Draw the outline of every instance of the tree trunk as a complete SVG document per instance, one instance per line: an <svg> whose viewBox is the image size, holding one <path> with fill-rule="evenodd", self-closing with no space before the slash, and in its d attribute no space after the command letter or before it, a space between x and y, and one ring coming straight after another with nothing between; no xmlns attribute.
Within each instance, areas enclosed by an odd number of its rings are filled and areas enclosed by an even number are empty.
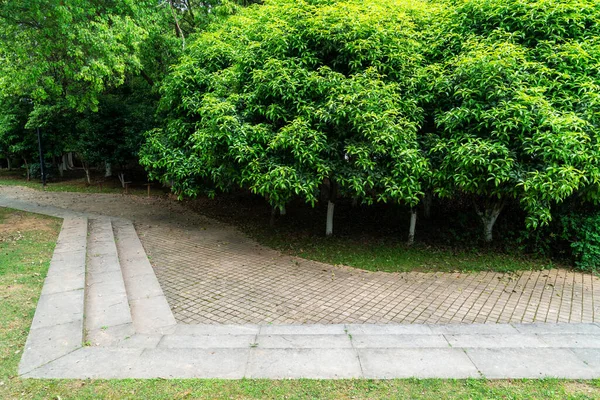
<svg viewBox="0 0 600 400"><path fill-rule="evenodd" d="M276 207L272 207L271 212L270 219L270 223L269 223L271 227L274 227L275 223L275 220L277 209Z"/></svg>
<svg viewBox="0 0 600 400"><path fill-rule="evenodd" d="M482 222L483 226L483 236L486 243L491 243L493 240L493 228L496 221L505 204L503 200L498 200L487 203L484 209L482 210L475 204L476 211Z"/></svg>
<svg viewBox="0 0 600 400"><path fill-rule="evenodd" d="M409 233L407 245L412 246L414 243L415 234L417 218L417 212L416 208L411 208L411 215Z"/></svg>
<svg viewBox="0 0 600 400"><path fill-rule="evenodd" d="M280 214L281 216L285 216L286 214L286 206L284 205L279 208Z"/></svg>
<svg viewBox="0 0 600 400"><path fill-rule="evenodd" d="M426 219L430 219L431 217L431 207L433 199L433 196L431 192L427 191L424 196L423 199L424 214L423 214Z"/></svg>
<svg viewBox="0 0 600 400"><path fill-rule="evenodd" d="M111 163L107 162L105 162L105 177L111 177L112 175L112 167Z"/></svg>
<svg viewBox="0 0 600 400"><path fill-rule="evenodd" d="M26 158L23 158L24 164L25 164L26 174L26 179L29 183L30 179L30 171L29 166L27 162Z"/></svg>
<svg viewBox="0 0 600 400"><path fill-rule="evenodd" d="M69 152L67 155L67 168L65 168L70 170L76 168L74 167L73 158L73 152Z"/></svg>
<svg viewBox="0 0 600 400"><path fill-rule="evenodd" d="M64 176L64 165L62 162L58 164L58 169L60 177L63 178Z"/></svg>
<svg viewBox="0 0 600 400"><path fill-rule="evenodd" d="M333 223L334 209L335 205L331 200L329 201L328 202L327 217L326 226L326 236L332 236L333 234Z"/></svg>
<svg viewBox="0 0 600 400"><path fill-rule="evenodd" d="M326 228L326 236L333 236L333 220L335 204L337 199L337 192L338 188L336 183L333 179L329 178L328 203L327 213Z"/></svg>
<svg viewBox="0 0 600 400"><path fill-rule="evenodd" d="M122 172L121 171L118 175L118 177L121 183L123 188L125 188L125 182L124 173ZM173 181L171 181L171 186L173 185Z"/></svg>
<svg viewBox="0 0 600 400"><path fill-rule="evenodd" d="M6 158L7 162L7 167L8 171L11 171L12 170L11 163L11 159L8 157Z"/></svg>
<svg viewBox="0 0 600 400"><path fill-rule="evenodd" d="M90 170L88 164L84 161L82 161L82 165L86 175L86 180L88 185L92 185L91 184Z"/></svg>

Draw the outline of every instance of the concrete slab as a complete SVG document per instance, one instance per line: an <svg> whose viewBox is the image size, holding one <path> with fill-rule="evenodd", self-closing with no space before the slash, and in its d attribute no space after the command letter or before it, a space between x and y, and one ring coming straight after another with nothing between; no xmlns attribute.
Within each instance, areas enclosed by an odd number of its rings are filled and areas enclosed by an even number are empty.
<svg viewBox="0 0 600 400"><path fill-rule="evenodd" d="M75 290L83 290L85 286L85 273L83 269L81 271L67 270L61 275L57 274L49 276L45 279L41 295L48 295L58 293L67 292Z"/></svg>
<svg viewBox="0 0 600 400"><path fill-rule="evenodd" d="M517 334L519 333L511 324L450 324L446 325L430 325L432 332L438 334L450 335L455 334L485 334L489 335L502 334Z"/></svg>
<svg viewBox="0 0 600 400"><path fill-rule="evenodd" d="M251 351L246 374L247 378L261 378L280 379L297 378L320 379L342 379L357 378L361 376L361 369L356 352L351 349L265 349L255 348Z"/></svg>
<svg viewBox="0 0 600 400"><path fill-rule="evenodd" d="M127 337L115 344L115 347L122 348L140 348L144 349L151 348L156 348L164 335L152 335L140 334L136 334L130 337Z"/></svg>
<svg viewBox="0 0 600 400"><path fill-rule="evenodd" d="M591 379L599 376L598 372L588 366L571 351L562 349L528 349L522 349L508 348L504 349L467 349L466 352L484 377L491 379L522 378L530 378L534 379L547 377L576 379Z"/></svg>
<svg viewBox="0 0 600 400"><path fill-rule="evenodd" d="M260 335L342 335L346 334L346 329L345 325L337 324L339 325L322 325L317 324L313 325L264 325L260 327Z"/></svg>
<svg viewBox="0 0 600 400"><path fill-rule="evenodd" d="M73 322L30 330L25 347L24 352L19 365L19 374L24 374L40 366L65 355L82 347L83 337L83 320L73 321Z"/></svg>
<svg viewBox="0 0 600 400"><path fill-rule="evenodd" d="M519 332L531 334L600 334L600 326L588 323L580 324L582 323L559 323L555 324L547 323L533 323L529 324L512 324Z"/></svg>
<svg viewBox="0 0 600 400"><path fill-rule="evenodd" d="M158 348L145 350L132 370L122 377L147 378L205 378L240 379L244 377L250 349L162 349Z"/></svg>
<svg viewBox="0 0 600 400"><path fill-rule="evenodd" d="M324 349L347 348L352 348L352 342L347 334L336 335L334 334L326 335L311 334L305 335L294 334L276 335L261 335L256 336L257 348L262 348L285 349L289 348L294 349Z"/></svg>
<svg viewBox="0 0 600 400"><path fill-rule="evenodd" d="M25 378L43 378L66 379L113 379L130 376L134 367L139 364L139 360L143 349L121 349L97 347L85 347L80 349L28 373L23 376Z"/></svg>
<svg viewBox="0 0 600 400"><path fill-rule="evenodd" d="M126 278L136 282L126 281L127 293L128 298L130 301L144 298L155 297L163 295L163 292L157 279L153 272L149 274L144 274L138 275L132 278Z"/></svg>
<svg viewBox="0 0 600 400"><path fill-rule="evenodd" d="M169 335L164 335L157 348L186 348L190 349L203 348L213 348L217 349L224 348L243 348L247 349L256 344L256 335L179 335Z"/></svg>
<svg viewBox="0 0 600 400"><path fill-rule="evenodd" d="M597 375L595 376L600 376L600 349L595 348L591 349L581 348L570 349L575 355L587 365L595 371Z"/></svg>
<svg viewBox="0 0 600 400"><path fill-rule="evenodd" d="M546 343L549 347L570 348L600 348L600 335L592 334L538 334L537 336L542 342Z"/></svg>
<svg viewBox="0 0 600 400"><path fill-rule="evenodd" d="M135 330L131 322L120 325L108 325L92 330L88 330L85 339L94 346L113 346L135 335Z"/></svg>
<svg viewBox="0 0 600 400"><path fill-rule="evenodd" d="M136 332L148 334L158 333L165 334L172 333L176 327L176 322L164 296L156 296L156 297L136 299L130 302L131 313Z"/></svg>
<svg viewBox="0 0 600 400"><path fill-rule="evenodd" d="M126 324L132 324L132 318L130 312L129 305L126 298L126 293L114 294L91 296L87 296L85 325L86 329L91 331L105 327L111 327Z"/></svg>
<svg viewBox="0 0 600 400"><path fill-rule="evenodd" d="M411 334L383 335L371 335L357 334L352 336L352 343L355 348L449 348L450 346L448 342L443 335L415 335Z"/></svg>
<svg viewBox="0 0 600 400"><path fill-rule="evenodd" d="M57 293L40 296L32 324L32 329L36 329L83 320L83 308L84 290L76 290L67 292Z"/></svg>
<svg viewBox="0 0 600 400"><path fill-rule="evenodd" d="M74 270L71 272L80 272L85 271L86 258L86 254L85 250L80 250L76 251L72 251L61 253L54 253L50 264L48 272L48 276L51 276L55 274L62 274L66 270Z"/></svg>
<svg viewBox="0 0 600 400"><path fill-rule="evenodd" d="M177 325L174 331L174 335L217 335L221 336L230 335L257 335L260 330L260 326L256 325L191 325L177 324Z"/></svg>
<svg viewBox="0 0 600 400"><path fill-rule="evenodd" d="M437 378L441 377L462 379L467 378L477 378L481 375L463 350L450 348L442 349L380 349L357 349L365 378L376 379L407 378Z"/></svg>
<svg viewBox="0 0 600 400"><path fill-rule="evenodd" d="M396 335L407 334L411 335L418 334L431 334L433 333L429 325L423 325L417 324L413 325L403 324L347 324L346 327L347 333L353 335L363 334L370 335L386 335L391 334Z"/></svg>
<svg viewBox="0 0 600 400"><path fill-rule="evenodd" d="M112 282L118 281L119 279L123 279L121 271L117 270L102 272L96 272L96 273L89 271L86 276L86 283L88 286L101 283Z"/></svg>
<svg viewBox="0 0 600 400"><path fill-rule="evenodd" d="M541 340L535 335L513 334L460 334L456 335L444 335L452 347L467 348L543 348L548 346L545 342Z"/></svg>

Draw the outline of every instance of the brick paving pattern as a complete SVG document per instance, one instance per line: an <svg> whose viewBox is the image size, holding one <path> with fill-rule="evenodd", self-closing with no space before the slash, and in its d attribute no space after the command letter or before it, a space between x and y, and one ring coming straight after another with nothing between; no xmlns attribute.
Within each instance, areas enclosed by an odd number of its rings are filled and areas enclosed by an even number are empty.
<svg viewBox="0 0 600 400"><path fill-rule="evenodd" d="M342 266L334 266L287 256L258 245L231 227L193 213L170 201L129 196L61 193L42 193L26 189L1 187L0 194L80 211L91 212L132 219L177 321L186 324L261 324L408 323L471 323L600 322L600 279L592 275L560 269L544 271L525 271L514 274L487 272L471 273L374 273Z"/></svg>

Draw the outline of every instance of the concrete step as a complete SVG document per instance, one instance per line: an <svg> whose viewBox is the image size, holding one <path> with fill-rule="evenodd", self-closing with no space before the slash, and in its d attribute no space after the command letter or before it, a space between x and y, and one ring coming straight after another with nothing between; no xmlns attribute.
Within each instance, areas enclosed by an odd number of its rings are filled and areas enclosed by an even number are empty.
<svg viewBox="0 0 600 400"><path fill-rule="evenodd" d="M89 219L87 247L87 271L86 275L85 318L86 341L93 345L110 345L115 344L131 336L135 333L131 312L116 245L111 220L108 218Z"/></svg>
<svg viewBox="0 0 600 400"><path fill-rule="evenodd" d="M20 364L19 369L20 374L28 372L55 359L59 358L81 347L83 340L85 267L86 247L87 219L78 217L68 217L64 220L36 310Z"/></svg>
<svg viewBox="0 0 600 400"><path fill-rule="evenodd" d="M136 333L141 334L166 334L174 332L176 321L144 249L132 223L127 220L114 220L113 222L114 235L116 239L117 248L129 303L131 307L131 312Z"/></svg>

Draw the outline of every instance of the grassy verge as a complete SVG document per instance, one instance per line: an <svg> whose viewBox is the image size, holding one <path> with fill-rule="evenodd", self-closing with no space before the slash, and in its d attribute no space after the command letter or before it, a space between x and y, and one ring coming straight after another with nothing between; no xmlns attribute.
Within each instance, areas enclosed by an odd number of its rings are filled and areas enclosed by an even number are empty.
<svg viewBox="0 0 600 400"><path fill-rule="evenodd" d="M380 381L370 380L287 380L281 381L259 380L122 380L23 380L16 376L18 364L32 319L60 226L60 220L0 208L0 399L80 399L95 398L118 399L182 399L187 398L234 399L377 399L401 398L422 399L595 399L600 398L600 381L530 380L504 381L470 380L399 380Z"/></svg>
<svg viewBox="0 0 600 400"><path fill-rule="evenodd" d="M400 272L418 271L423 272L487 271L506 272L547 269L564 266L555 261L523 254L515 244L516 240L502 232L497 236L503 239L491 246L478 241L479 222L473 218L454 229L454 223L446 221L443 216L430 220L421 219L418 224L416 244L412 246L405 245L408 223L408 214L393 208L379 206L355 208L343 204L338 207L335 223L336 235L328 238L323 235L325 216L325 207L312 207L298 203L288 209L287 215L278 217L275 226L269 226L270 210L263 201L246 196L222 196L215 200L200 198L189 202L191 207L205 215L236 226L263 245L279 250L287 254L330 264L340 264L371 271Z"/></svg>
<svg viewBox="0 0 600 400"><path fill-rule="evenodd" d="M96 183L89 186L84 178L78 177L74 178L72 177L59 181L47 183L45 190L51 192L66 192L89 193L105 193L120 194L125 192L117 178L104 179L102 186ZM38 190L42 190L42 186L39 180L34 180L28 181L24 178L16 170L10 171L4 170L0 172L0 185L11 186L22 186ZM128 194L133 195L147 195L147 188L141 183L131 184L128 190ZM151 186L151 195L164 195L163 191L156 188L153 191Z"/></svg>

